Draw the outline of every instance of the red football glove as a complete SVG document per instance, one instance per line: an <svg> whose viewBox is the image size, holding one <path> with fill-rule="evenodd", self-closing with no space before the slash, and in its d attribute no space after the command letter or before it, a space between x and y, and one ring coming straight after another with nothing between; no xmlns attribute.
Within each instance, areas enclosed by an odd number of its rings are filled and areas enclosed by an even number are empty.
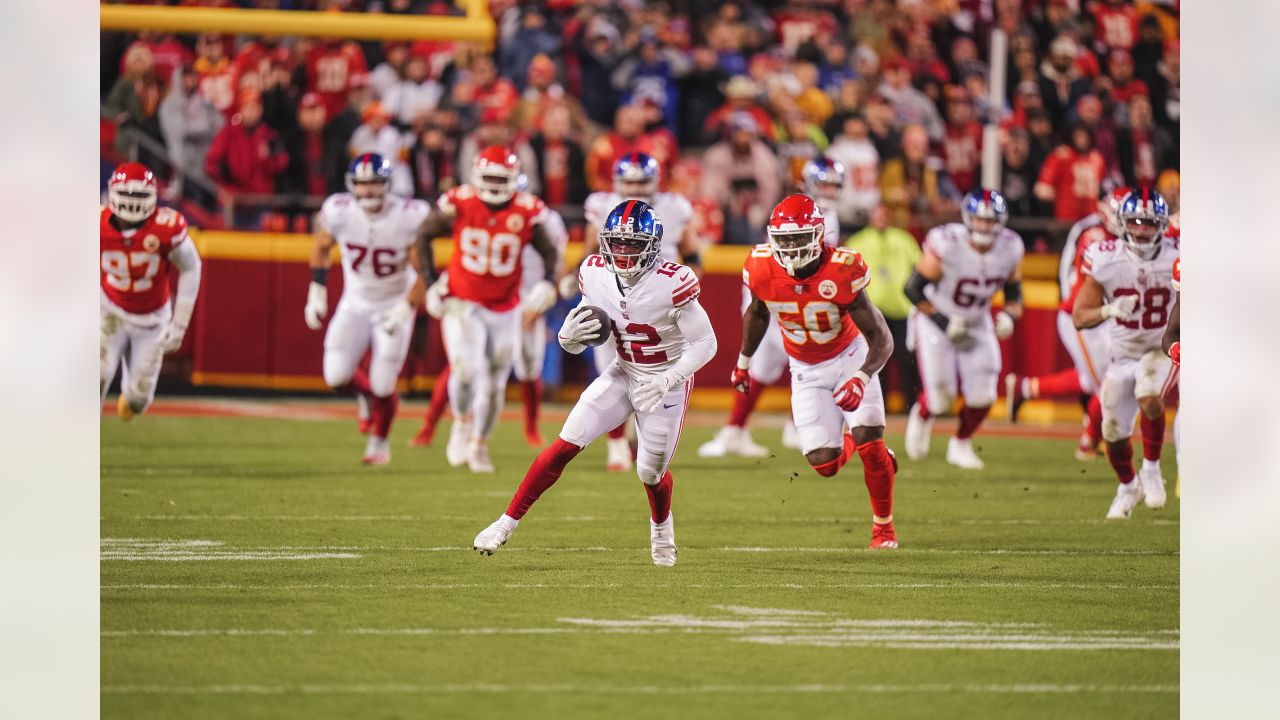
<svg viewBox="0 0 1280 720"><path fill-rule="evenodd" d="M750 386L750 375L746 369L735 367L731 373L731 384L737 391L745 394L749 392Z"/></svg>
<svg viewBox="0 0 1280 720"><path fill-rule="evenodd" d="M1170 347L1169 355L1174 365L1180 366L1180 343L1176 340Z"/></svg>
<svg viewBox="0 0 1280 720"><path fill-rule="evenodd" d="M858 408L865 393L865 385L869 378L860 371L833 392L837 406L843 411L852 412Z"/></svg>

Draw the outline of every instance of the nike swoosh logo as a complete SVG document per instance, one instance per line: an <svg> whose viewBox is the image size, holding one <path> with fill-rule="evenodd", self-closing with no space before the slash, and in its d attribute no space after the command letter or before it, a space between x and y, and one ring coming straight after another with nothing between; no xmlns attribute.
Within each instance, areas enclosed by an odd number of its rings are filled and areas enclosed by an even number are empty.
<svg viewBox="0 0 1280 720"><path fill-rule="evenodd" d="M665 409L670 409L675 407L679 404L674 404L668 405L664 404L663 407Z"/></svg>

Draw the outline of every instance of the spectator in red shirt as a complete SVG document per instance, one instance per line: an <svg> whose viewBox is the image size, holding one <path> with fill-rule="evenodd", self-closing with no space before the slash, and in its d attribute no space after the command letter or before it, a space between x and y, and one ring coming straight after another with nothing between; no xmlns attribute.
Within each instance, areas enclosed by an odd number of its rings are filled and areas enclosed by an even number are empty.
<svg viewBox="0 0 1280 720"><path fill-rule="evenodd" d="M719 137L723 130L722 125L731 114L745 112L751 115L764 139L771 142L776 138L772 116L758 104L759 87L749 76L737 75L729 79L724 89L726 102L708 115L705 128L707 137L712 138Z"/></svg>
<svg viewBox="0 0 1280 720"><path fill-rule="evenodd" d="M331 118L342 110L347 103L347 95L354 75L368 76L368 67L362 51L357 43L325 40L312 50L306 59L307 71L307 91L318 93L326 109L327 117Z"/></svg>
<svg viewBox="0 0 1280 720"><path fill-rule="evenodd" d="M1100 2L1088 3L1096 24L1096 39L1098 43L1112 49L1131 49L1136 42L1138 33L1138 13L1129 0L1104 0Z"/></svg>
<svg viewBox="0 0 1280 720"><path fill-rule="evenodd" d="M510 117L519 99L519 95L515 86L508 80L499 76L494 61L488 55L481 55L475 59L471 69L472 98L479 113L483 115L486 110L492 110L499 113L504 117Z"/></svg>
<svg viewBox="0 0 1280 720"><path fill-rule="evenodd" d="M285 173L280 179L280 192L316 196L325 196L328 180L325 163L324 131L326 110L319 95L315 93L307 93L300 99L296 125L284 136L284 145L290 159Z"/></svg>
<svg viewBox="0 0 1280 720"><path fill-rule="evenodd" d="M590 148L586 162L586 173L587 185L591 191L611 191L613 186L612 171L615 162L625 154L633 152L652 153L654 148L644 132L645 118L643 109L635 105L628 105L621 108L616 112L614 129L597 137ZM663 167L664 176L668 168Z"/></svg>
<svg viewBox="0 0 1280 720"><path fill-rule="evenodd" d="M947 96L947 123L943 145L943 155L944 165L953 183L960 192L967 192L977 186L981 160L983 129L974 116L973 104L966 90L960 86L949 86Z"/></svg>
<svg viewBox="0 0 1280 720"><path fill-rule="evenodd" d="M1149 92L1146 83L1134 77L1134 63L1130 53L1125 50L1113 50L1109 57L1108 75L1110 79L1111 94L1117 103L1126 104L1137 95L1148 96Z"/></svg>
<svg viewBox="0 0 1280 720"><path fill-rule="evenodd" d="M289 159L277 134L262 121L263 108L260 97L255 91L245 91L239 103L239 112L232 116L231 122L222 128L214 138L205 162L206 174L224 190L233 193L275 193L276 179L287 167Z"/></svg>
<svg viewBox="0 0 1280 720"><path fill-rule="evenodd" d="M1116 146L1116 133L1114 120L1105 113L1103 103L1094 95L1084 95L1075 108L1075 120L1090 131L1094 147L1104 159L1107 174L1115 171L1118 165Z"/></svg>
<svg viewBox="0 0 1280 720"><path fill-rule="evenodd" d="M198 37L196 47L198 56L192 68L200 75L200 93L228 118L235 112L236 87L234 66L226 54L224 37L214 34L206 34Z"/></svg>
<svg viewBox="0 0 1280 720"><path fill-rule="evenodd" d="M1054 217L1060 221L1075 222L1096 210L1096 199L1099 195L1102 181L1106 173L1106 164L1101 154L1094 148L1092 135L1087 127L1078 123L1070 131L1070 143L1059 146L1045 161L1034 189L1035 196L1044 201L1054 203Z"/></svg>

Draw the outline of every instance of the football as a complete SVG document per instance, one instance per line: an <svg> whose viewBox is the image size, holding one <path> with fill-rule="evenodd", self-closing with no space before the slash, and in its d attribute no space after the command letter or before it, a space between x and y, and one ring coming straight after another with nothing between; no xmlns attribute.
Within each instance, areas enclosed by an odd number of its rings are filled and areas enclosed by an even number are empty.
<svg viewBox="0 0 1280 720"><path fill-rule="evenodd" d="M612 328L612 323L607 314L603 309L595 306L584 306L586 311L595 319L600 321L602 330L599 337L595 340L589 341L583 344L592 347L597 347L603 344L610 339Z"/></svg>

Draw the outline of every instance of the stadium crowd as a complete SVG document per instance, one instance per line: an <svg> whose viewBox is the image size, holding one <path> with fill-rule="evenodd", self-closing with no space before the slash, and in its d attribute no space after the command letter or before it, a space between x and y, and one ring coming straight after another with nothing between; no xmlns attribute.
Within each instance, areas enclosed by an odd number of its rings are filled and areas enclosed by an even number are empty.
<svg viewBox="0 0 1280 720"><path fill-rule="evenodd" d="M489 6L499 31L494 53L466 42L343 42L314 38L102 33L103 162L132 156L163 170L169 200L212 209L234 201L236 226L306 229L320 197L343 189L343 173L354 154L376 152L395 160L393 191L433 199L464 178L479 147L507 142L517 149L532 190L553 206L579 209L588 192L610 188L610 168L625 152L644 151L661 161L665 185L694 201L699 236L708 242L755 243L771 206L796 183L805 160L824 152L847 168L838 214L847 232L857 231L882 203L894 225L917 231L937 217L955 213L957 200L979 183L983 123L997 121L1003 162L1002 190L1014 216L1072 222L1094 211L1098 197L1115 184L1177 186L1179 120L1178 0L875 0L727 1L494 0ZM462 14L443 0L183 0L180 4L354 12ZM1008 34L1008 94L999 108L988 104L989 31L998 26Z"/></svg>

